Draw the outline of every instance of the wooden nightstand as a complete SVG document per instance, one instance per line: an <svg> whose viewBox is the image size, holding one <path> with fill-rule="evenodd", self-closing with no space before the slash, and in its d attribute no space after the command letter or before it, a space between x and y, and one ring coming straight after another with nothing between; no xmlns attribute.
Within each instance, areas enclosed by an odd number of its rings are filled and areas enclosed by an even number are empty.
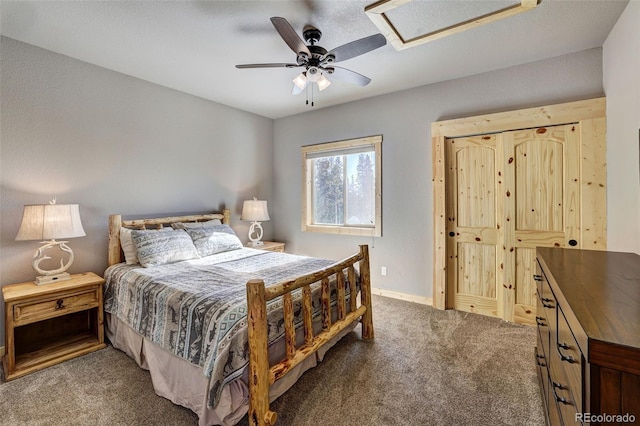
<svg viewBox="0 0 640 426"><path fill-rule="evenodd" d="M264 241L264 244L260 246L250 247L256 249L269 251L280 252L284 252L285 250L285 243L278 242Z"/></svg>
<svg viewBox="0 0 640 426"><path fill-rule="evenodd" d="M104 279L93 273L74 274L70 280L37 286L34 282L8 285L2 288L5 306L5 346L6 354L3 360L5 379L10 380L70 359L104 348L103 307L103 288Z"/></svg>

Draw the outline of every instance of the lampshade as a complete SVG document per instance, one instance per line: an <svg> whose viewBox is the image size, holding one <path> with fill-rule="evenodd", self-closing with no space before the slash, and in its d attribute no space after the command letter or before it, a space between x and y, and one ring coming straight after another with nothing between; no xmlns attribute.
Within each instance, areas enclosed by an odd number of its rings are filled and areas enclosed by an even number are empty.
<svg viewBox="0 0 640 426"><path fill-rule="evenodd" d="M293 83L295 84L298 89L302 90L306 87L307 81L306 74L305 72L301 72L297 77L293 79Z"/></svg>
<svg viewBox="0 0 640 426"><path fill-rule="evenodd" d="M26 205L24 209L22 222L16 237L16 241L34 240L51 240L63 238L70 238L81 237L86 235L81 222L79 212L79 206L76 204L43 204L39 205Z"/></svg>
<svg viewBox="0 0 640 426"><path fill-rule="evenodd" d="M324 75L321 75L319 79L317 80L317 84L319 88L320 91L322 91L328 87L331 83Z"/></svg>
<svg viewBox="0 0 640 426"><path fill-rule="evenodd" d="M262 200L258 200L254 198L253 200L246 200L243 204L243 208L241 216L241 220L248 221L266 221L270 220L267 205L267 201Z"/></svg>

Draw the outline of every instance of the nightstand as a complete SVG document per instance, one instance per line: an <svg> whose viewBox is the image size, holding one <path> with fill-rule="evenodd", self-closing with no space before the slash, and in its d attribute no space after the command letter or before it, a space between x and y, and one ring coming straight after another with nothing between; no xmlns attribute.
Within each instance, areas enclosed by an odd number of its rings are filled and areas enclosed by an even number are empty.
<svg viewBox="0 0 640 426"><path fill-rule="evenodd" d="M284 252L285 248L285 243L278 242L264 241L264 244L259 246L251 247L253 248L261 250L271 251L278 252Z"/></svg>
<svg viewBox="0 0 640 426"><path fill-rule="evenodd" d="M103 307L103 288L104 279L93 273L73 274L70 280L37 286L34 282L8 285L2 288L5 306L5 346L6 354L3 360L5 379L10 380L79 356L104 348Z"/></svg>

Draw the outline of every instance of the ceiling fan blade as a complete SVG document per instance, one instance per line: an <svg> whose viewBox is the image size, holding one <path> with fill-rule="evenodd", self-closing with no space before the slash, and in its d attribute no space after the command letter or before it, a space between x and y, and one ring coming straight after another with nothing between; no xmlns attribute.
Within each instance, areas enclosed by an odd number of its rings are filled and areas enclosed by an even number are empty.
<svg viewBox="0 0 640 426"><path fill-rule="evenodd" d="M344 61L371 51L383 46L386 44L386 39L383 35L378 33L343 45L336 48L326 54L325 58L332 54L334 58L334 62Z"/></svg>
<svg viewBox="0 0 640 426"><path fill-rule="evenodd" d="M334 72L329 72L330 76L336 79L354 84L361 86L367 86L371 81L371 79L365 76L358 73L342 67L333 66L327 69L330 71L332 68Z"/></svg>
<svg viewBox="0 0 640 426"><path fill-rule="evenodd" d="M251 68L278 68L282 67L287 68L296 68L301 66L301 65L289 63L264 63L262 64L244 64L236 65L236 68L242 69Z"/></svg>
<svg viewBox="0 0 640 426"><path fill-rule="evenodd" d="M271 17L271 21L278 32L282 38L293 51L297 54L303 53L311 57L311 53L308 48L300 37L295 31L286 19L281 17Z"/></svg>

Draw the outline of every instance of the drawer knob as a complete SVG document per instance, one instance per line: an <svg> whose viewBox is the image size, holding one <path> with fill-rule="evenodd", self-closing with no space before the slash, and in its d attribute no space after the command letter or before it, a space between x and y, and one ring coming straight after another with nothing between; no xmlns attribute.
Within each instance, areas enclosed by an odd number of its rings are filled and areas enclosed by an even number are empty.
<svg viewBox="0 0 640 426"><path fill-rule="evenodd" d="M542 276L537 274L534 274L533 277L534 281L542 281Z"/></svg>
<svg viewBox="0 0 640 426"><path fill-rule="evenodd" d="M64 308L64 299L60 299L56 301L56 303L55 310L59 310Z"/></svg>

